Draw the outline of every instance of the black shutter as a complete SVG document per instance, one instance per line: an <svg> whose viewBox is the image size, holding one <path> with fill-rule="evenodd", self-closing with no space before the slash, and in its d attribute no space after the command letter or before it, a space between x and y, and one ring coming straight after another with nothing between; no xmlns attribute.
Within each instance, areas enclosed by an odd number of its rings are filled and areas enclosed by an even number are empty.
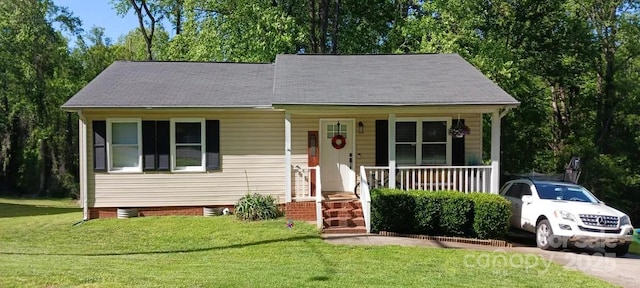
<svg viewBox="0 0 640 288"><path fill-rule="evenodd" d="M155 145L157 158L156 159L157 162L156 167L157 170L170 170L170 121L156 121L156 134Z"/></svg>
<svg viewBox="0 0 640 288"><path fill-rule="evenodd" d="M102 120L98 121L93 121L92 126L94 134L93 139L93 143L94 151L93 155L94 163L94 171L102 172L107 171L106 138L106 121Z"/></svg>
<svg viewBox="0 0 640 288"><path fill-rule="evenodd" d="M388 128L388 120L376 120L375 140L376 160L376 166L388 166L388 159L389 161L388 153L389 149Z"/></svg>
<svg viewBox="0 0 640 288"><path fill-rule="evenodd" d="M142 139L143 161L143 169L146 171L151 170L155 170L156 168L156 121L142 121Z"/></svg>
<svg viewBox="0 0 640 288"><path fill-rule="evenodd" d="M459 138L453 137L452 144L452 165L457 166L465 166L465 137ZM459 119L461 120L454 119L452 122L452 127L457 127L459 121L460 121L460 126L464 125L464 119Z"/></svg>
<svg viewBox="0 0 640 288"><path fill-rule="evenodd" d="M220 146L219 142L220 138L219 132L220 132L219 120L206 120L206 170L216 170L220 169Z"/></svg>

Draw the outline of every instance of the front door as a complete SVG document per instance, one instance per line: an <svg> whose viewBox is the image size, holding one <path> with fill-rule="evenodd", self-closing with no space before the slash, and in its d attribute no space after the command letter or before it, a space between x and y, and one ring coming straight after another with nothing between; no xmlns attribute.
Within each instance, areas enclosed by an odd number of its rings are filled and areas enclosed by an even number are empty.
<svg viewBox="0 0 640 288"><path fill-rule="evenodd" d="M354 131L355 119L331 119L329 120L320 120L320 138L321 142L320 165L322 191L353 191L356 179L354 151L355 147L355 138Z"/></svg>

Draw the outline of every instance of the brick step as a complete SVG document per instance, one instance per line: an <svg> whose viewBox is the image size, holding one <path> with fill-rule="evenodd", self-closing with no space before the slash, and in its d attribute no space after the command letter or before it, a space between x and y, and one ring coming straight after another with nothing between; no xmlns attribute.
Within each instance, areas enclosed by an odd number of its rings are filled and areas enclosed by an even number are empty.
<svg viewBox="0 0 640 288"><path fill-rule="evenodd" d="M362 209L356 209L348 208L344 207L346 208L338 208L326 209L322 211L323 215L323 218L338 217L363 217L363 213Z"/></svg>
<svg viewBox="0 0 640 288"><path fill-rule="evenodd" d="M323 228L323 233L328 234L362 234L366 233L366 228L364 227L355 227L357 228L349 227L332 227L328 228Z"/></svg>
<svg viewBox="0 0 640 288"><path fill-rule="evenodd" d="M330 227L349 227L353 228L356 227L360 227L364 228L365 226L365 222L363 217L355 217L357 218L349 217L331 217L329 218L324 218L323 221L323 227L327 228Z"/></svg>
<svg viewBox="0 0 640 288"><path fill-rule="evenodd" d="M326 201L322 203L322 208L325 209L336 209L347 208L358 209L362 209L361 203L358 201L338 201L326 202Z"/></svg>

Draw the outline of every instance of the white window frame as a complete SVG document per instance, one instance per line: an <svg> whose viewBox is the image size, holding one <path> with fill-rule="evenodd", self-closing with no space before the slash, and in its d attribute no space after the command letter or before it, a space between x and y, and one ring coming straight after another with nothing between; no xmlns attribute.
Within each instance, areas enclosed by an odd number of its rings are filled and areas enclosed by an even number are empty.
<svg viewBox="0 0 640 288"><path fill-rule="evenodd" d="M142 137L141 118L107 118L107 150L108 172L113 173L137 173L142 172ZM137 127L138 166L134 167L113 167L112 130L112 123L136 123Z"/></svg>
<svg viewBox="0 0 640 288"><path fill-rule="evenodd" d="M170 143L171 165L171 172L206 172L206 135L205 118L170 118ZM200 123L201 127L201 141L200 145L201 149L201 166L176 166L177 157L176 152L176 142L175 127L176 123Z"/></svg>
<svg viewBox="0 0 640 288"><path fill-rule="evenodd" d="M407 144L416 145L416 155L415 164L409 166L417 165L418 166L450 166L452 162L452 136L448 133L448 129L451 127L452 119L451 117L423 117L419 118L397 118L395 122L416 122L416 142L396 142L395 145L402 144ZM427 144L445 144L441 142L424 142L422 135L423 126L422 123L425 122L441 122L445 120L447 129L445 133L446 133L446 164L422 164L422 145ZM397 166L407 166L407 164L400 164ZM398 137L395 134L394 137Z"/></svg>

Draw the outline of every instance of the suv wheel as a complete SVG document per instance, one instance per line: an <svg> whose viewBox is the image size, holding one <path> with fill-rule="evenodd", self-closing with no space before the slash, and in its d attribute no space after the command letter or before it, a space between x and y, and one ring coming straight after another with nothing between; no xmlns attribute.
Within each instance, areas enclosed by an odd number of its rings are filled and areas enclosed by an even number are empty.
<svg viewBox="0 0 640 288"><path fill-rule="evenodd" d="M610 253L615 253L616 257L621 257L627 254L630 246L630 244L619 244L614 247L609 247L605 245L605 252Z"/></svg>
<svg viewBox="0 0 640 288"><path fill-rule="evenodd" d="M539 222L536 228L536 243L538 248L545 250L553 250L552 242L555 238L550 224L548 220L544 219Z"/></svg>

